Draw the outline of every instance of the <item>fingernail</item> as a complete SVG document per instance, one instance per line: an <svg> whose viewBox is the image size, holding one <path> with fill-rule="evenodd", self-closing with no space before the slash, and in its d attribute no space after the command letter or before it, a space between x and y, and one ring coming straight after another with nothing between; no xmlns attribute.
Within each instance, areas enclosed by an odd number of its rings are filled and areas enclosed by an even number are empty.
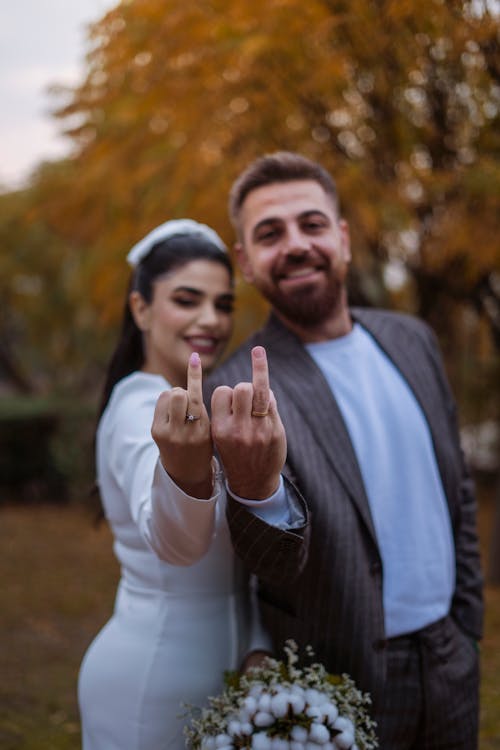
<svg viewBox="0 0 500 750"><path fill-rule="evenodd" d="M265 351L264 347L260 346L256 346L253 350L254 356L257 358L263 358L265 355Z"/></svg>
<svg viewBox="0 0 500 750"><path fill-rule="evenodd" d="M193 352L190 356L189 361L190 365L195 366L199 366L201 361L200 358L199 354L197 352Z"/></svg>

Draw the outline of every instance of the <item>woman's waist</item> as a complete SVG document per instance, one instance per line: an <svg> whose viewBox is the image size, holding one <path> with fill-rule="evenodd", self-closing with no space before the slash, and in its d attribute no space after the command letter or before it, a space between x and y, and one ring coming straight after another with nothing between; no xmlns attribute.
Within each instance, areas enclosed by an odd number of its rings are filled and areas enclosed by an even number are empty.
<svg viewBox="0 0 500 750"><path fill-rule="evenodd" d="M200 562L190 566L179 566L162 561L150 549L131 549L115 543L115 552L121 567L121 579L129 589L168 595L183 595L188 596L206 593L212 595L227 595L238 592L245 587L246 575L240 562L233 556L218 558L208 554Z"/></svg>
<svg viewBox="0 0 500 750"><path fill-rule="evenodd" d="M245 587L235 590L208 589L204 588L185 590L174 590L140 585L122 578L119 584L115 601L115 613L144 615L148 616L154 613L175 611L178 615L183 612L187 614L193 613L197 617L210 616L210 613L220 613L225 610L242 610L248 607L248 593Z"/></svg>

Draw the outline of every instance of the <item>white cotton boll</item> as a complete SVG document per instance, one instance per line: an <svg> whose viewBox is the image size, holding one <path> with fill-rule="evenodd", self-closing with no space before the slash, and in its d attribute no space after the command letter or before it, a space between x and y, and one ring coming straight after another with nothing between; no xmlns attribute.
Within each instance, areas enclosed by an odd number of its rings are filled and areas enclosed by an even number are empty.
<svg viewBox="0 0 500 750"><path fill-rule="evenodd" d="M322 713L319 706L310 706L305 710L306 715L314 719L321 719L322 717Z"/></svg>
<svg viewBox="0 0 500 750"><path fill-rule="evenodd" d="M340 732L346 731L354 735L354 726L351 720L347 717L339 716L334 723L333 727Z"/></svg>
<svg viewBox="0 0 500 750"><path fill-rule="evenodd" d="M336 746L342 750L347 750L352 749L354 742L354 736L352 732L348 731L343 731L335 737L335 742Z"/></svg>
<svg viewBox="0 0 500 750"><path fill-rule="evenodd" d="M330 702L330 703L321 705L321 709L323 716L324 714L325 719L330 726L333 726L339 715L338 709L335 703Z"/></svg>
<svg viewBox="0 0 500 750"><path fill-rule="evenodd" d="M306 743L308 736L308 731L305 727L299 726L294 726L291 731L291 736L292 740L301 743Z"/></svg>
<svg viewBox="0 0 500 750"><path fill-rule="evenodd" d="M304 696L294 692L289 695L289 702L291 707L294 714L297 715L303 712L305 708L305 700Z"/></svg>
<svg viewBox="0 0 500 750"><path fill-rule="evenodd" d="M258 711L253 718L253 722L256 727L266 727L271 726L274 722L275 718L269 713L265 711Z"/></svg>
<svg viewBox="0 0 500 750"><path fill-rule="evenodd" d="M240 723L245 723L250 721L253 714L253 712L251 712L247 711L244 707L241 707L235 717Z"/></svg>
<svg viewBox="0 0 500 750"><path fill-rule="evenodd" d="M231 738L228 734L222 733L215 737L215 747L217 748L221 748L226 746L231 745Z"/></svg>
<svg viewBox="0 0 500 750"><path fill-rule="evenodd" d="M263 685L258 683L255 683L251 685L251 686L248 693L248 696L255 698L259 698L263 691L264 687Z"/></svg>
<svg viewBox="0 0 500 750"><path fill-rule="evenodd" d="M251 716L257 709L257 698L251 695L247 695L244 700L242 707L242 711L244 711Z"/></svg>
<svg viewBox="0 0 500 750"><path fill-rule="evenodd" d="M277 694L272 697L270 703L270 709L273 715L277 718L282 718L286 715L288 711L289 703L288 696L284 693L280 693L282 694Z"/></svg>
<svg viewBox="0 0 500 750"><path fill-rule="evenodd" d="M271 743L272 750L289 750L290 746L289 741L284 738L278 737L274 737L272 740L272 745Z"/></svg>
<svg viewBox="0 0 500 750"><path fill-rule="evenodd" d="M242 721L240 727L241 727L240 734L244 736L248 736L252 734L253 730L252 724L251 723L247 721Z"/></svg>
<svg viewBox="0 0 500 750"><path fill-rule="evenodd" d="M215 744L215 737L211 736L207 736L202 739L201 746L201 750L215 750L216 745Z"/></svg>
<svg viewBox="0 0 500 750"><path fill-rule="evenodd" d="M292 684L290 691L294 694L299 695L302 697L306 696L305 695L305 691L303 687L297 684Z"/></svg>
<svg viewBox="0 0 500 750"><path fill-rule="evenodd" d="M297 741L292 740L291 742L290 740L290 750L304 750L304 743Z"/></svg>
<svg viewBox="0 0 500 750"><path fill-rule="evenodd" d="M265 732L260 732L252 736L251 744L252 750L271 750L271 740Z"/></svg>
<svg viewBox="0 0 500 750"><path fill-rule="evenodd" d="M310 688L305 691L305 698L307 702L310 706L314 706L318 705L322 702L320 694L316 689Z"/></svg>
<svg viewBox="0 0 500 750"><path fill-rule="evenodd" d="M227 730L228 734L232 737L239 735L241 732L241 724L239 721L235 720L231 720L228 724Z"/></svg>
<svg viewBox="0 0 500 750"><path fill-rule="evenodd" d="M319 745L323 745L329 741L330 737L330 733L326 726L322 724L317 723L313 722L310 727L309 732L309 739Z"/></svg>
<svg viewBox="0 0 500 750"><path fill-rule="evenodd" d="M259 698L257 702L258 711L270 712L271 708L271 696L267 693L263 693Z"/></svg>
<svg viewBox="0 0 500 750"><path fill-rule="evenodd" d="M319 747L315 742L309 741L305 743L305 750L318 750L318 746Z"/></svg>

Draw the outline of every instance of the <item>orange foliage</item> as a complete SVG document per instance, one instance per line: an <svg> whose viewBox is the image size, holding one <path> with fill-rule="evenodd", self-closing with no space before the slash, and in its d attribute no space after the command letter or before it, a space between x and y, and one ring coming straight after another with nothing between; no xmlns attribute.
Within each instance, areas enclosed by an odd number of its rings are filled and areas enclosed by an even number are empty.
<svg viewBox="0 0 500 750"><path fill-rule="evenodd" d="M336 175L343 207L352 227L355 258L362 285L374 301L389 302L381 274L387 261L401 260L410 269L446 276L457 257L465 274L459 283L465 299L480 276L500 265L499 230L500 70L497 49L497 17L473 11L470 3L438 0L265 0L192 0L132 0L120 3L91 27L85 80L67 95L67 102L57 115L75 144L73 158L39 172L27 194L21 222L34 255L39 251L31 230L40 226L54 241L55 255L49 273L65 289L65 304L75 307L70 319L85 341L102 330L103 351L120 317L128 272L124 259L128 248L153 226L171 217L190 216L213 225L230 245L233 239L226 212L226 197L234 176L255 156L274 149L295 149L319 160ZM265 306L242 284L241 336L265 314Z"/></svg>

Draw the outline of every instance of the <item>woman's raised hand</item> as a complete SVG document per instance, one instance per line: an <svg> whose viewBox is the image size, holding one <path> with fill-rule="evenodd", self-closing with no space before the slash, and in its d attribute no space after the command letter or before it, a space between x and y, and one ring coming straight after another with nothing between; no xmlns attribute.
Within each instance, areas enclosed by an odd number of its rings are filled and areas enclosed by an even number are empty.
<svg viewBox="0 0 500 750"><path fill-rule="evenodd" d="M190 356L187 371L187 389L176 387L162 393L159 398L155 410L151 432L153 438L158 446L163 467L182 490L193 497L206 498L211 497L213 489L212 462L213 448L208 415L203 402L202 389L202 368L200 358L196 352Z"/></svg>
<svg viewBox="0 0 500 750"><path fill-rule="evenodd" d="M270 496L278 489L281 471L286 460L286 438L284 428L279 415L274 395L270 389L266 350L260 345L252 349L252 383L239 383L233 388L222 386L217 387L212 396L212 435L220 457L230 489L235 494L248 499L264 499Z"/></svg>

